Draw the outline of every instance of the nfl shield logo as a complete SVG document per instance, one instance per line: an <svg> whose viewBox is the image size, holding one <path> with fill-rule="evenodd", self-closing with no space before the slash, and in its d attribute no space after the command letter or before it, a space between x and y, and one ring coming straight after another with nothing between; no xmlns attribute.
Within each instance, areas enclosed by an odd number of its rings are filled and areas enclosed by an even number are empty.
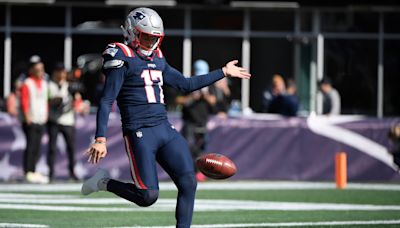
<svg viewBox="0 0 400 228"><path fill-rule="evenodd" d="M137 130L136 135L138 138L142 138L143 137L143 133L140 131L138 131Z"/></svg>

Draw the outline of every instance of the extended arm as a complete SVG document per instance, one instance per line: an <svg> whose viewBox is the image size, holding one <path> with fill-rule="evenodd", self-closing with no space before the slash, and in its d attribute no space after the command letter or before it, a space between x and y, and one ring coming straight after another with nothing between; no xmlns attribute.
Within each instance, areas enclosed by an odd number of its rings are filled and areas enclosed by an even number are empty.
<svg viewBox="0 0 400 228"><path fill-rule="evenodd" d="M163 73L166 84L185 92L191 92L212 84L213 83L221 79L225 76L230 77L235 77L248 79L252 76L247 72L247 70L241 67L235 66L238 62L237 59L229 62L221 69L216 70L204 75L195 76L195 77L186 78L178 71L172 67L167 64L165 69Z"/></svg>
<svg viewBox="0 0 400 228"><path fill-rule="evenodd" d="M220 69L216 70L204 75L200 75L193 77L188 78L184 77L181 73L172 67L168 65L167 66L163 73L165 83L171 86L184 92L191 92L200 89L209 85L213 83L218 80L222 79L224 76L222 69Z"/></svg>

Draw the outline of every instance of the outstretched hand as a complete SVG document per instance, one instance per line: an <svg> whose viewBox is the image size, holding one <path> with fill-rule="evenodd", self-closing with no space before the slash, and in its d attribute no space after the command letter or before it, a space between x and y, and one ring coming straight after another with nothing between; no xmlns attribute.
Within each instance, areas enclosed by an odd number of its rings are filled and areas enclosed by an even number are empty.
<svg viewBox="0 0 400 228"><path fill-rule="evenodd" d="M91 164L96 164L103 158L107 155L107 149L105 144L101 144L95 143L91 145L91 146L85 153L86 156L88 156L88 162L93 163Z"/></svg>
<svg viewBox="0 0 400 228"><path fill-rule="evenodd" d="M238 60L234 60L229 62L222 68L225 76L230 77L236 77L245 79L249 79L251 76L251 74L244 68L236 66L236 65L238 62Z"/></svg>

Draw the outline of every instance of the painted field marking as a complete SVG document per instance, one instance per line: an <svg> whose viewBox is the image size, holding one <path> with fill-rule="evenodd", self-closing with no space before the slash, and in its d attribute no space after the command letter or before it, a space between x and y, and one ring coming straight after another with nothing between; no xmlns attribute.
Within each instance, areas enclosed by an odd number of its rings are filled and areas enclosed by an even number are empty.
<svg viewBox="0 0 400 228"><path fill-rule="evenodd" d="M80 196L76 195L72 195L58 194L39 194L13 193L4 193L0 191L0 199L64 199L77 198Z"/></svg>
<svg viewBox="0 0 400 228"><path fill-rule="evenodd" d="M14 223L0 223L0 228L6 227L9 228L46 228L50 226L38 224L30 224Z"/></svg>
<svg viewBox="0 0 400 228"><path fill-rule="evenodd" d="M216 182L210 181L211 182L198 183L197 190L299 190L322 189L335 189L335 182L302 182L292 181L294 182L286 181L220 181ZM0 184L0 192L80 192L82 184L76 183L57 183L53 184L40 185L34 184ZM364 190L381 190L400 191L400 184L375 184L353 183L348 183L347 189ZM171 182L160 182L160 190L176 190L175 185Z"/></svg>
<svg viewBox="0 0 400 228"><path fill-rule="evenodd" d="M125 200L118 198L81 198L77 195L69 198L60 198L56 195L47 194L39 194L40 198L32 194L28 194L24 197L10 198L10 194L0 193L0 209L29 210L52 211L174 211L176 206L176 199L159 199L153 206L145 208L137 206ZM400 211L400 205L383 205L361 204L318 203L300 202L287 202L240 200L206 199L197 199L195 202L195 211L238 211L242 210L271 211L361 211ZM100 207L91 207L87 205L100 205ZM59 206L61 204L64 206Z"/></svg>
<svg viewBox="0 0 400 228"><path fill-rule="evenodd" d="M314 133L324 136L328 138L347 145L352 147L363 153L364 153L382 162L392 169L396 171L397 167L393 160L393 156L386 147L358 133L352 131L343 127L335 125L335 121L333 121L329 118L323 117L322 118L315 115L310 115L307 119L307 124L310 130Z"/></svg>
<svg viewBox="0 0 400 228"><path fill-rule="evenodd" d="M296 222L274 223L258 223L236 224L218 224L196 225L192 225L191 228L239 228L246 227L244 228L261 227L290 227L313 226L332 226L355 225L381 225L400 224L400 220L373 220L369 221L333 221L311 222ZM112 227L115 228L175 228L175 226L133 226L129 227L125 226L123 227Z"/></svg>

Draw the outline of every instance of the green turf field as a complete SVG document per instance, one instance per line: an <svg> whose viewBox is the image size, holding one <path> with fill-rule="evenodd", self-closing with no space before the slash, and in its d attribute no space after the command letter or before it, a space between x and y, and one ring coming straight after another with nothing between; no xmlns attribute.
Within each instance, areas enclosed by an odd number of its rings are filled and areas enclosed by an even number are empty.
<svg viewBox="0 0 400 228"><path fill-rule="evenodd" d="M193 221L193 227L338 227L400 227L400 185L351 185L345 190L336 190L332 184L299 183L261 182L213 182L199 184ZM174 212L176 191L171 183L165 183L160 186L161 190L160 197L156 204L148 208L140 208L116 197L112 194L103 192L84 197L79 194L80 184L58 184L44 185L0 184L0 227L170 227L174 227Z"/></svg>

